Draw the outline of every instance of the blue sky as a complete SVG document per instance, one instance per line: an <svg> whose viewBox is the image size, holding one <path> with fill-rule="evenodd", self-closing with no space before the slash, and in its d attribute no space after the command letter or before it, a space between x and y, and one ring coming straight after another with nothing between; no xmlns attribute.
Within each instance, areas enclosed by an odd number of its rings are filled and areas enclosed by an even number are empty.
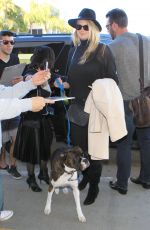
<svg viewBox="0 0 150 230"><path fill-rule="evenodd" d="M106 20L105 18L105 14L110 10L114 8L120 8L125 10L128 16L129 20L129 24L128 28L130 32L137 32L145 34L150 36L149 21L149 7L147 6L148 2L147 0L138 1L130 0L110 0L104 1L106 0L72 0L48 0L49 3L53 5L59 9L61 18L62 18L66 21L71 18L76 18L81 10L84 8L90 8L96 11L97 20L101 23L103 29L102 32L106 34L105 24ZM29 5L30 0L20 1L22 0L13 0L15 3L27 9ZM46 0L38 0L36 1L41 3L42 2Z"/></svg>

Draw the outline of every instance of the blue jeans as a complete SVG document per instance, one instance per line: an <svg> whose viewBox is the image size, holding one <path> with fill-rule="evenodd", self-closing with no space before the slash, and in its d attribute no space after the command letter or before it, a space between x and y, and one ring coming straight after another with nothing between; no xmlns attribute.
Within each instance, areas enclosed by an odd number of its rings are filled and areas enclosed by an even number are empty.
<svg viewBox="0 0 150 230"><path fill-rule="evenodd" d="M132 112L129 107L129 101L124 101L125 117L128 134L126 137L117 142L117 168L118 166L117 173L117 181L118 185L126 189L128 186L128 180L130 176L131 168L131 150L133 134L135 130L135 128L133 120L133 116ZM141 168L139 177L141 181L146 182L150 182L150 128L136 128L136 132L140 148L140 150Z"/></svg>
<svg viewBox="0 0 150 230"><path fill-rule="evenodd" d="M3 188L3 184L2 175L0 175L0 211L2 211L3 210L4 200Z"/></svg>

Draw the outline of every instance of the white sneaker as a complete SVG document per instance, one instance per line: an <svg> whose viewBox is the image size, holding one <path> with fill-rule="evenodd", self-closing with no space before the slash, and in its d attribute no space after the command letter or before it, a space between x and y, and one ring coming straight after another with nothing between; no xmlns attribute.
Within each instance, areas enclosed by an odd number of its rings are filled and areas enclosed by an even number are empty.
<svg viewBox="0 0 150 230"><path fill-rule="evenodd" d="M13 215L13 211L11 210L6 210L4 211L0 211L0 221L4 221L10 219Z"/></svg>

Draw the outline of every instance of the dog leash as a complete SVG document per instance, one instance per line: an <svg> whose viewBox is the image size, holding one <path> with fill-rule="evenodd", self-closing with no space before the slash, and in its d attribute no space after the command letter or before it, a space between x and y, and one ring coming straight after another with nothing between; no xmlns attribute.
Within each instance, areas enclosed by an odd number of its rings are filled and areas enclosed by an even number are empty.
<svg viewBox="0 0 150 230"><path fill-rule="evenodd" d="M69 148L71 146L70 135L70 120L68 115L67 108L65 102L66 101L62 101L65 111L67 120L67 144ZM63 84L62 85L58 79L57 77L56 80L55 80L57 84L59 89L60 89L60 94L62 97L65 96L65 92ZM66 100L67 102L68 105L68 100Z"/></svg>

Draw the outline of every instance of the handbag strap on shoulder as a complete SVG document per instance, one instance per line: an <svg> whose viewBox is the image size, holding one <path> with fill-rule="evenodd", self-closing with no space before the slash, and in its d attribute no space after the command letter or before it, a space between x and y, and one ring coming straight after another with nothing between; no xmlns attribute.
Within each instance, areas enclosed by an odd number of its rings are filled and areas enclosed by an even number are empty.
<svg viewBox="0 0 150 230"><path fill-rule="evenodd" d="M140 71L140 80L139 78L140 84L140 91L142 92L144 89L144 62L143 47L143 42L142 35L138 33L137 34L139 41L139 57Z"/></svg>

